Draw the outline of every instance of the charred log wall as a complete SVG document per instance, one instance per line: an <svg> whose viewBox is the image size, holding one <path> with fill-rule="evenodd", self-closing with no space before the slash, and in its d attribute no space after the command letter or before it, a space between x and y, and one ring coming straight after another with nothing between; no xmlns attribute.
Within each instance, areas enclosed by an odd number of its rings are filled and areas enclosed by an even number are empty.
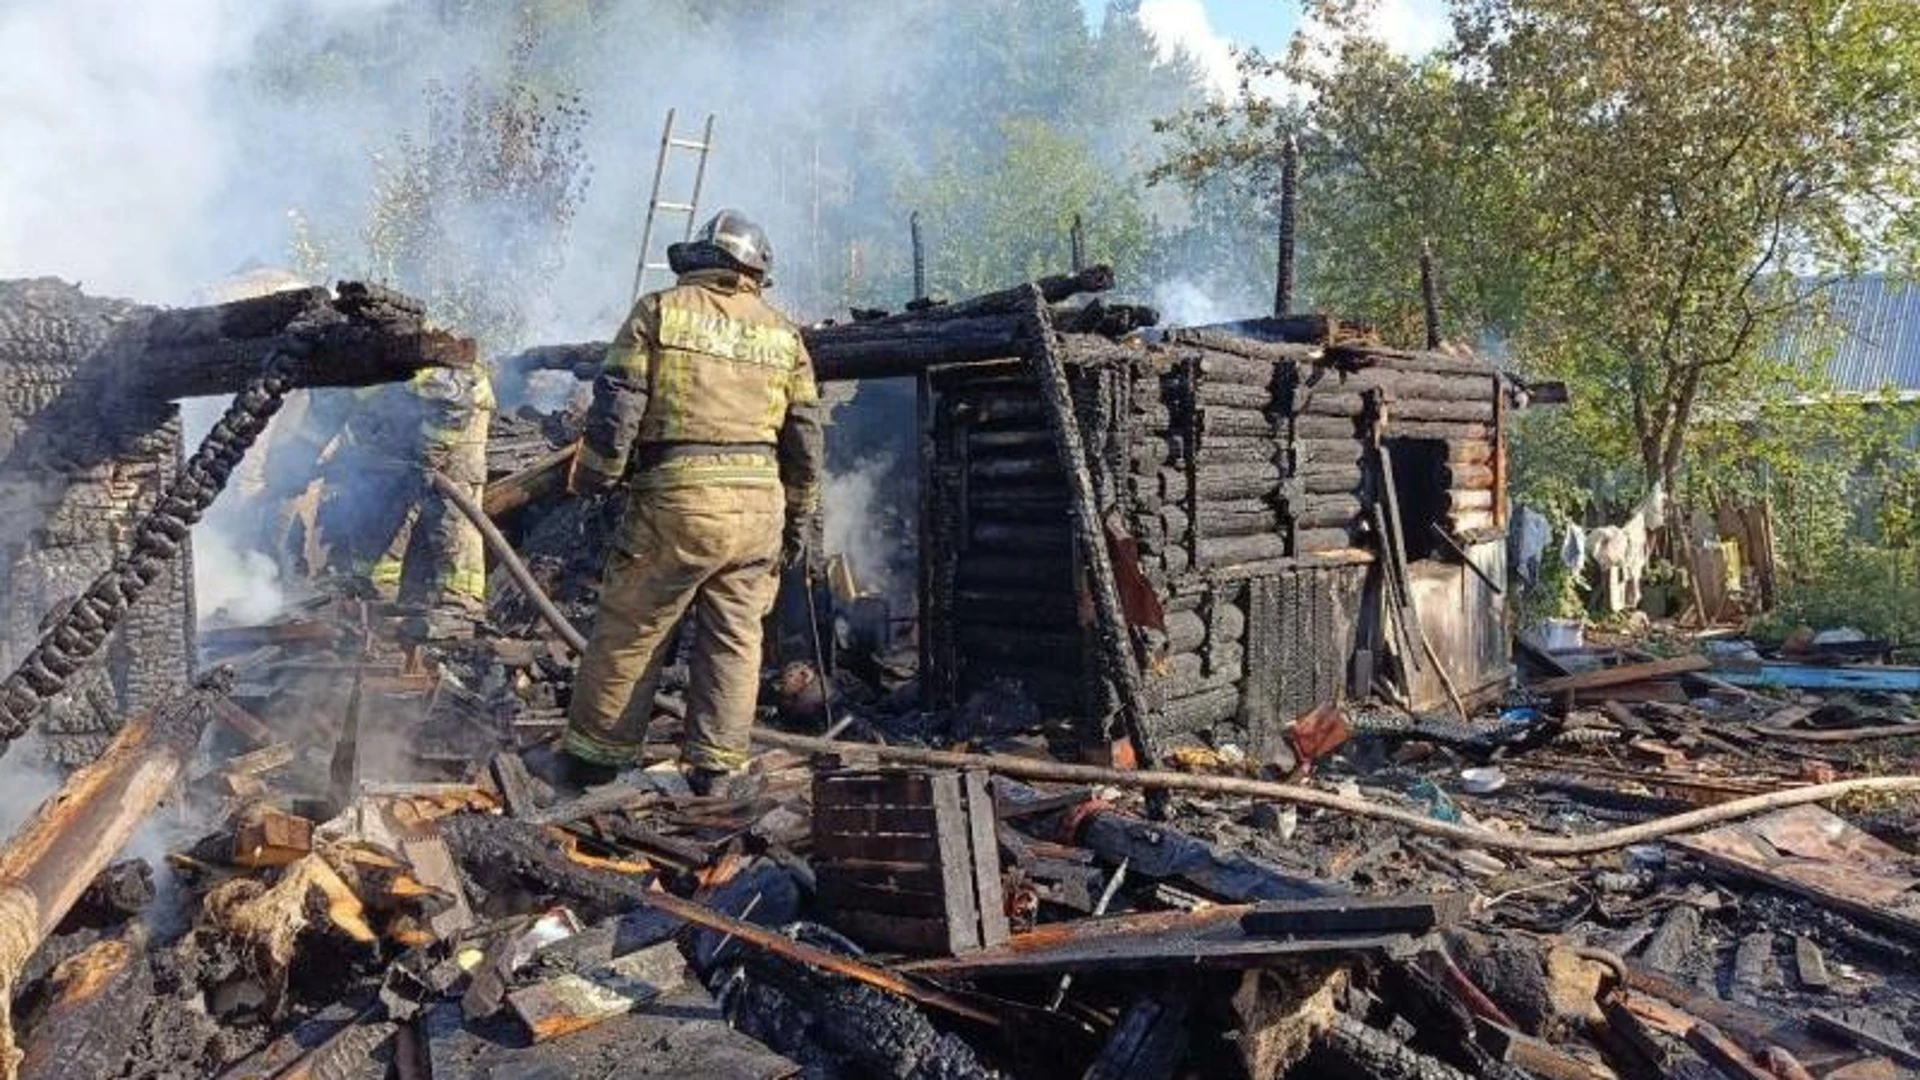
<svg viewBox="0 0 1920 1080"><path fill-rule="evenodd" d="M181 456L179 410L165 401L130 407L119 417L101 416L90 395L72 393L91 355L145 309L124 301L91 297L56 279L0 282L0 476L0 599L7 616L0 637L0 664L10 671L38 638L42 616L75 596L112 558L114 548L173 478ZM106 648L49 707L46 722L49 753L66 765L92 760L111 738L123 714L152 706L190 674L192 619L189 563L176 562L133 608Z"/></svg>
<svg viewBox="0 0 1920 1080"><path fill-rule="evenodd" d="M235 392L255 376L269 357L293 386L351 386L403 378L456 352L471 354L472 342L427 329L418 303L378 287L343 282L337 290L303 289L205 307L167 310L87 295L57 278L0 281L0 602L6 605L0 632L0 662L10 671L38 641L43 617L70 601L111 563L139 520L153 508L182 465L179 398ZM194 626L191 549L166 566L119 623L105 646L52 701L42 725L50 733L49 752L64 764L77 764L96 757L126 714L155 705L190 672Z"/></svg>
<svg viewBox="0 0 1920 1080"><path fill-rule="evenodd" d="M1492 369L1477 360L1427 353L1275 342L1193 329L1145 346L1074 334L1065 339L1077 412L1102 505L1117 506L1139 550L1139 569L1165 609L1165 632L1150 632L1149 694L1154 738L1163 745L1201 736L1266 752L1288 720L1319 703L1346 697L1350 660L1378 631L1367 618L1375 542L1367 522L1380 492L1367 448L1371 417L1384 401L1410 555L1442 587L1467 571L1437 562L1444 546L1433 527L1468 546L1498 524L1499 386ZM1079 592L1066 489L1038 396L1021 364L952 367L937 373L928 500L928 656L936 695L957 702L997 679L1016 680L1047 711L1103 713L1105 688ZM1466 618L1472 644L1462 659L1504 662L1504 630L1497 604L1464 614L1457 604L1445 609L1449 634Z"/></svg>

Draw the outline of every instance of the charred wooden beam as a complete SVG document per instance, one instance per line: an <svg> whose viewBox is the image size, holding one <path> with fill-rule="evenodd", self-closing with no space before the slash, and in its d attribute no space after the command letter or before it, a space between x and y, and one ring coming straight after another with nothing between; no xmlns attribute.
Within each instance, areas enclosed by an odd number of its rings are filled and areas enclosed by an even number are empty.
<svg viewBox="0 0 1920 1080"><path fill-rule="evenodd" d="M145 954L146 935L136 927L125 936L103 939L57 966L51 976L51 999L46 1009L35 1018L21 1050L17 1075L24 1080L88 1080L119 1075L141 1027L147 999L152 996L151 973Z"/></svg>
<svg viewBox="0 0 1920 1080"><path fill-rule="evenodd" d="M98 760L76 771L0 851L0 1000L10 1000L13 984L30 956L178 779L213 713L208 704L231 689L232 671L220 668L162 708L131 717ZM17 1060L10 1021L0 1020L0 1076L12 1077Z"/></svg>
<svg viewBox="0 0 1920 1080"><path fill-rule="evenodd" d="M804 329L800 332L814 363L816 378L822 381L914 376L936 366L1022 357L1023 312L1032 289L1037 291L1048 305L1077 295L1111 289L1114 278L1110 266L1093 266L1068 275L1060 275L963 301L867 321ZM595 376L607 347L606 341L534 347L501 361L507 370L563 370L588 379Z"/></svg>
<svg viewBox="0 0 1920 1080"><path fill-rule="evenodd" d="M237 393L274 356L291 387L359 386L404 379L420 368L472 357L474 342L428 328L423 307L413 299L374 285L343 281L335 292L322 288L288 291L212 306L159 311L134 322L98 350L89 363L118 401L166 401Z"/></svg>
<svg viewBox="0 0 1920 1080"><path fill-rule="evenodd" d="M1097 496L1067 374L1056 350L1056 339L1042 300L1044 289L1029 285L1025 326L1028 337L1028 357L1047 408L1063 470L1067 474L1075 545L1086 571L1103 659L1119 701L1123 735L1129 740L1138 761L1145 766L1157 759L1148 733L1141 675L1120 597Z"/></svg>

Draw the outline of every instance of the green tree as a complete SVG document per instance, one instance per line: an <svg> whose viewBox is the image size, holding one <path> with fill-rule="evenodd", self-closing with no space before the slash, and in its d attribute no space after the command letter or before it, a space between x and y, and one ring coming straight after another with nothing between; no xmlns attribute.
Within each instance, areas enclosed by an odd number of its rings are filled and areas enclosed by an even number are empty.
<svg viewBox="0 0 1920 1080"><path fill-rule="evenodd" d="M1920 6L1903 0L1452 0L1456 40L1438 56L1401 59L1367 36L1356 16L1366 0L1326 0L1311 5L1331 29L1300 38L1283 59L1250 58L1248 74L1305 88L1295 108L1260 100L1181 115L1174 124L1186 142L1163 173L1188 179L1265 162L1283 133L1299 132L1307 162L1305 285L1315 301L1342 311L1384 312L1383 324L1404 337L1415 296L1412 268L1421 239L1432 240L1443 269L1443 308L1454 335L1496 339L1527 372L1569 380L1582 404L1568 420L1594 448L1625 447L1645 478L1674 484L1699 417L1736 414L1799 385L1767 357L1778 329L1820 302L1818 291L1794 286L1796 272L1910 264L1915 253L1916 137L1920 130Z"/></svg>
<svg viewBox="0 0 1920 1080"><path fill-rule="evenodd" d="M1089 261L1111 263L1121 275L1134 273L1149 244L1149 224L1134 186L1116 182L1084 143L1040 120L1019 118L1004 124L1004 146L993 166L982 171L975 162L948 155L928 178L908 186L902 201L922 209L934 257L929 260L929 282L936 293L959 297L1065 269L1069 264L1069 235L1076 214L1084 221Z"/></svg>

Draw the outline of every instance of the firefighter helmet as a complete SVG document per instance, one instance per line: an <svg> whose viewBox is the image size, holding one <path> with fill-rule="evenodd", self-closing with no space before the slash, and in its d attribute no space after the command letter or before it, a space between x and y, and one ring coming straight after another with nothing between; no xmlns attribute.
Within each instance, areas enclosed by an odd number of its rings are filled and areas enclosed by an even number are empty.
<svg viewBox="0 0 1920 1080"><path fill-rule="evenodd" d="M689 243L670 245L669 260L675 272L718 263L764 278L770 270L772 262L771 246L762 228L736 209L722 209L706 222Z"/></svg>

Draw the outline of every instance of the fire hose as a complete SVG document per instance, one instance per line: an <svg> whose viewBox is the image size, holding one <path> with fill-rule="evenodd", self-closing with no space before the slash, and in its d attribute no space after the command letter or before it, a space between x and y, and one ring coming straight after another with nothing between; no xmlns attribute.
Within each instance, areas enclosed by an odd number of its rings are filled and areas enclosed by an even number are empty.
<svg viewBox="0 0 1920 1080"><path fill-rule="evenodd" d="M129 547L86 590L51 622L31 652L0 686L0 752L25 733L46 702L59 694L78 670L95 655L130 608L176 558L192 529L223 490L233 471L282 404L292 381L282 370L285 352L270 355L260 372L238 394L155 504L136 524Z"/></svg>

